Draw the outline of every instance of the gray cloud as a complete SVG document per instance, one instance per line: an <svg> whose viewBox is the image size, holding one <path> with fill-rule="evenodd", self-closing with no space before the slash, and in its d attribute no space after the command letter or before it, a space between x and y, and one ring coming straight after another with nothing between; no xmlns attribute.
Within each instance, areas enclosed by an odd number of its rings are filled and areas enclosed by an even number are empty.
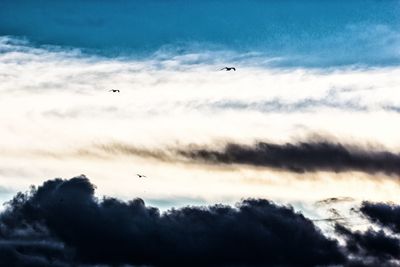
<svg viewBox="0 0 400 267"><path fill-rule="evenodd" d="M267 101L248 102L240 101L218 101L211 103L204 104L204 106L208 106L212 108L219 109L247 110L251 110L263 112L278 112L282 113L303 112L311 111L316 109L325 108L331 108L347 110L354 111L367 111L368 107L360 104L357 100L349 100L343 101L335 99L325 98L326 97L318 99L308 98L299 101L291 102L284 101L279 99L275 99Z"/></svg>
<svg viewBox="0 0 400 267"><path fill-rule="evenodd" d="M180 155L199 162L215 164L244 164L252 166L260 166L267 167L300 173L322 171L342 172L351 171L358 171L372 174L379 173L383 173L389 175L400 175L400 155L395 153L384 150L366 148L359 146L353 146L327 141L320 141L316 142L305 142L278 144L263 142L259 142L252 146L232 143L228 143L221 151L207 148L193 148L189 150L183 150L179 151Z"/></svg>

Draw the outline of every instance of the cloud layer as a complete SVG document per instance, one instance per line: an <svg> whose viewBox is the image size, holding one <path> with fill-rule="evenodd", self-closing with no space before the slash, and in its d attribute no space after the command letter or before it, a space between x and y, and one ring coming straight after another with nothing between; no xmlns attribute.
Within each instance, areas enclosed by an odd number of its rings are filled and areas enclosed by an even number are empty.
<svg viewBox="0 0 400 267"><path fill-rule="evenodd" d="M379 184L364 180L370 191L355 192L359 185L354 179L373 176L369 173L354 173L343 182L335 178L348 174L334 172L319 174L315 165L316 172L305 175L285 169L257 168L243 164L234 168L221 164L216 168L208 164L180 164L180 162L155 161L151 158L162 155L171 148L185 149L191 144L221 152L214 145L229 143L251 145L256 140L263 140L267 143L281 145L286 143L296 145L298 140L307 140L308 134L317 133L326 137L327 142L371 144L382 144L389 153L396 154L400 151L399 114L396 109L400 104L396 89L400 81L399 68L282 69L265 67L264 62L275 59L252 52L243 54L232 51L204 51L195 50L183 52L161 50L145 58L111 58L89 55L81 51L63 47L39 47L25 41L1 37L0 46L0 118L2 122L0 134L0 182L13 192L44 181L43 177L70 176L78 172L90 175L105 193L127 199L133 192L147 199L182 198L225 201L230 198L231 203L242 197L267 197L275 200L288 199L313 201L324 198L348 195L357 199L382 200L397 200L397 187L378 178ZM131 177L137 172L144 173L153 178L141 184ZM237 66L237 72L217 71L226 64ZM372 167L374 177L380 178L383 165ZM318 187L319 191L305 192L305 185ZM109 88L121 89L121 94L110 94ZM315 178L320 175L327 179L315 179L312 185L307 178ZM346 162L344 169L354 170L354 166ZM162 151L160 155L142 152ZM0 200L9 198L2 194Z"/></svg>

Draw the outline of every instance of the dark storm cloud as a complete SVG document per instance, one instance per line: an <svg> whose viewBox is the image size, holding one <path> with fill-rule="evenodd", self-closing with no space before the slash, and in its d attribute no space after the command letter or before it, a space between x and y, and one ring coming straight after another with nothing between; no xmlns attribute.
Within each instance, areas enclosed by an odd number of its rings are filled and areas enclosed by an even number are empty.
<svg viewBox="0 0 400 267"><path fill-rule="evenodd" d="M343 237L346 241L346 248L348 251L348 253L352 255L358 259L358 261L371 264L375 263L379 263L383 265L399 258L400 252L400 240L387 234L382 230L376 231L371 228L364 232L356 231L352 231L348 229L341 225L337 224L335 227L336 232Z"/></svg>
<svg viewBox="0 0 400 267"><path fill-rule="evenodd" d="M8 205L6 211L1 214L1 240L16 240L15 235L19 235L19 239L47 239L49 243L63 242L69 251L74 251L74 262L93 264L138 264L160 266L233 266L313 266L345 263L345 259L336 241L327 238L316 228L312 222L289 207L278 206L266 200L249 199L240 203L235 207L220 205L174 209L162 214L155 208L149 207L140 199L124 202L111 198L99 200L94 197L95 188L86 177L82 176L67 180L56 179L48 181L38 188L27 194L19 194ZM10 262L19 261L30 254L20 250L14 245L4 253L0 253L0 259L6 254ZM53 261L66 262L68 258L67 252L64 256L49 256Z"/></svg>
<svg viewBox="0 0 400 267"><path fill-rule="evenodd" d="M371 221L376 223L381 226L389 229L398 234L400 234L400 207L399 205L380 203L363 202L360 211Z"/></svg>
<svg viewBox="0 0 400 267"><path fill-rule="evenodd" d="M8 208L0 214L0 266L44 266L71 266L66 263L71 263L69 259L70 252L63 243L58 241L53 238L46 227L39 222L28 222L25 218L25 214L18 209L24 209L24 212L33 212L27 207L22 208L28 199L28 194L18 193L12 200L6 203Z"/></svg>
<svg viewBox="0 0 400 267"><path fill-rule="evenodd" d="M1 237L0 242L0 265L3 266L44 267L51 266L55 267L70 266L65 261L65 255L66 251L62 244L57 243L53 242L41 241L30 241L8 240L3 240Z"/></svg>
<svg viewBox="0 0 400 267"><path fill-rule="evenodd" d="M342 225L337 224L335 227L336 233L343 237L346 242L346 254L355 259L351 265L358 266L400 266L400 240L398 235L400 232L400 207L393 204L379 203L363 202L358 210L366 219L375 224L379 230L375 230L371 228L364 232L351 230L346 228Z"/></svg>
<svg viewBox="0 0 400 267"><path fill-rule="evenodd" d="M389 204L364 202L358 210L369 220L381 227L377 230L370 228L365 231L354 231L335 219L335 233L343 239L344 245L340 246L337 241L325 237L315 226L312 221L297 213L291 207L279 206L267 200L253 199L244 200L234 207L223 205L188 207L170 210L164 213L155 208L146 206L143 200L137 198L126 203L113 198L98 199L94 196L95 188L84 175L67 180L57 179L47 181L38 188L32 187L28 193L18 193L6 206L6 210L0 214L0 262L9 266L89 266L97 265L110 266L125 264L156 266L324 266L332 265L347 266L399 266L400 244L399 238L388 231L399 232L399 207ZM327 203L335 202L342 199L330 198Z"/></svg>
<svg viewBox="0 0 400 267"><path fill-rule="evenodd" d="M384 173L388 175L400 175L400 155L389 151L369 149L355 146L348 146L338 143L326 141L319 142L304 142L279 144L259 142L252 146L232 143L228 143L222 151L215 150L204 148L194 148L187 150L181 150L179 153L185 157L198 161L217 164L243 164L268 167L301 173L309 172L324 171L342 172L349 171L359 171L369 173Z"/></svg>

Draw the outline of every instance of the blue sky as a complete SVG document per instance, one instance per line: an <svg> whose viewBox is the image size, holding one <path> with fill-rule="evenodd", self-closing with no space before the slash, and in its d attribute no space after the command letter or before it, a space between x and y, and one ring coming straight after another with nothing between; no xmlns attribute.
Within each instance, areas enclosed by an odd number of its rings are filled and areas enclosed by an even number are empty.
<svg viewBox="0 0 400 267"><path fill-rule="evenodd" d="M172 49L176 54L194 50L217 50L242 52L259 52L271 57L283 58L278 65L297 66L327 67L345 65L360 65L375 66L398 65L400 61L400 16L400 4L397 0L380 1L376 0L322 1L312 0L252 1L185 1L175 0L125 1L121 0L113 1L92 0L84 1L25 1L3 0L0 4L0 35L23 37L37 45L52 45L83 48L89 51L108 56L123 55L136 56L147 56L161 49Z"/></svg>

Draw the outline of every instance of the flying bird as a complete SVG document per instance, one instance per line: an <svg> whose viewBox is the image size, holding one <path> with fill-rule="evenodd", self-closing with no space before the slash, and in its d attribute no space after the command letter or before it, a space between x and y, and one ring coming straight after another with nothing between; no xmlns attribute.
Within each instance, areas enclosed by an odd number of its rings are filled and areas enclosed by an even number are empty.
<svg viewBox="0 0 400 267"><path fill-rule="evenodd" d="M225 67L220 70L232 71L231 70L237 71L236 70L236 68L234 67Z"/></svg>
<svg viewBox="0 0 400 267"><path fill-rule="evenodd" d="M147 178L147 176L139 174L135 174L140 178Z"/></svg>
<svg viewBox="0 0 400 267"><path fill-rule="evenodd" d="M112 89L108 91L111 92L118 92L119 94L120 90L116 89Z"/></svg>

